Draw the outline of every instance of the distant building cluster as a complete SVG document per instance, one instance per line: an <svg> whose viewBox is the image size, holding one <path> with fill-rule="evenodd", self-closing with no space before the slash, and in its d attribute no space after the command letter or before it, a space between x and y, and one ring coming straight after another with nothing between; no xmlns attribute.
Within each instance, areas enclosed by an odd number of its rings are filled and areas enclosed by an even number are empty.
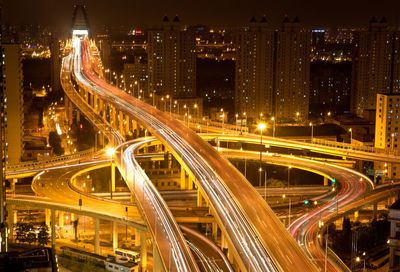
<svg viewBox="0 0 400 272"><path fill-rule="evenodd" d="M104 27L93 36L99 48L107 79L133 95L160 103L161 98L169 96L173 99L203 98L205 114L223 107L229 121L246 116L246 121L255 122L261 117L266 118L274 117L277 122L305 122L310 119L325 118L328 114L337 115L348 112L361 117L365 111L375 110L377 93L398 93L400 84L399 29L389 26L385 18L372 18L365 29L353 28L326 28L310 29L302 26L298 18L285 17L280 26L272 26L265 16L257 19L253 17L246 26L233 28L211 27L203 25L185 26L178 16L171 17L165 16L158 25L143 28L130 26ZM18 26L3 25L3 37L6 42L21 44L23 58L51 58L52 90L60 89L58 77L63 46L59 38L66 36L62 32L38 25ZM206 74L213 71L214 75Z"/></svg>

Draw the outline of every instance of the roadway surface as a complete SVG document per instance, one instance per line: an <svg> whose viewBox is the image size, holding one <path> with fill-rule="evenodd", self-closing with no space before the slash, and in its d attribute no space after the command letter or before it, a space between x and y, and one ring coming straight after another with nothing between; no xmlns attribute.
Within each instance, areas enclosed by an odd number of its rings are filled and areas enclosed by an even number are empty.
<svg viewBox="0 0 400 272"><path fill-rule="evenodd" d="M77 56L83 63L82 70L76 70L76 73L81 73L85 77L84 84L91 87L92 91L96 92L104 99L112 103L117 108L131 115L143 124L180 158L196 178L198 184L207 197L219 223L225 232L234 252L241 267L251 271L291 271L295 265L298 269L305 271L317 271L316 267L308 259L295 241L287 231L271 209L257 192L240 173L227 160L223 158L207 143L202 140L197 134L174 119L168 114L160 111L138 100L103 81L91 68L88 45L83 42L82 56ZM80 44L76 43L75 52L80 53Z"/></svg>

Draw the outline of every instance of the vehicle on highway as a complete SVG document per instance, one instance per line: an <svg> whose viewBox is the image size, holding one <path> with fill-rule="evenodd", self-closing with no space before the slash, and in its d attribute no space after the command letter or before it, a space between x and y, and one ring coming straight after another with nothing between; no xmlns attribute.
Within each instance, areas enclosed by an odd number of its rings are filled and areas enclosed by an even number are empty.
<svg viewBox="0 0 400 272"><path fill-rule="evenodd" d="M116 248L114 251L115 254L117 258L117 260L121 258L121 257L125 257L132 261L136 262L137 264L140 260L140 253L136 251L119 248Z"/></svg>

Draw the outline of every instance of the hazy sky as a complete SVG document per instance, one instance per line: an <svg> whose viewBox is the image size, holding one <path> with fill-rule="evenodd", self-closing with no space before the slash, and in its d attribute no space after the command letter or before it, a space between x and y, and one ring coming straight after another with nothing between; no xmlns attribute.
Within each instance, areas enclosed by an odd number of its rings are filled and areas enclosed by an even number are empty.
<svg viewBox="0 0 400 272"><path fill-rule="evenodd" d="M171 17L178 13L183 23L192 24L200 23L210 25L227 26L238 26L246 24L253 15L260 17L265 13L270 25L279 25L286 13L291 18L298 16L301 22L308 26L367 26L369 19L373 16L379 18L385 14L390 25L400 25L400 0L339 0L335 1L321 0L301 0L297 1L283 0L185 0L143 0L139 1L131 0L94 0L78 1L56 0L3 0L3 20L12 23L26 22L30 23L37 22L43 24L70 25L72 16L72 8L75 3L81 3L86 4L91 25L96 26L103 24L145 25L159 23L165 14Z"/></svg>

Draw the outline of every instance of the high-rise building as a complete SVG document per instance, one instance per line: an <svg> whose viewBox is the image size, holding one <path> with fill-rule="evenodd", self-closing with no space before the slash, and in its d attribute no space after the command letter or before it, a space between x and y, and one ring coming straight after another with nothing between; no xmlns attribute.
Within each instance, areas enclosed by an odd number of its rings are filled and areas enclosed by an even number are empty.
<svg viewBox="0 0 400 272"><path fill-rule="evenodd" d="M235 109L237 113L246 113L249 118L257 119L261 113L270 115L273 111L273 86L274 74L273 70L274 66L274 30L268 27L265 15L258 23L254 17L250 21L249 26L241 29L237 32L236 39L236 53L235 94Z"/></svg>
<svg viewBox="0 0 400 272"><path fill-rule="evenodd" d="M274 88L275 96L275 116L280 119L291 119L296 118L301 120L308 119L309 109L309 88L310 66L311 38L311 34L310 30L302 28L297 17L291 22L285 17L282 28L276 32L275 75L275 84Z"/></svg>
<svg viewBox="0 0 400 272"><path fill-rule="evenodd" d="M4 50L2 46L2 28L0 26L0 239L1 237L0 246L0 252L4 252L7 251L7 238L6 215L6 178L5 173L7 154L7 145L6 141L5 132L7 125L7 114L6 110L7 106L7 99L4 86L5 82L4 71ZM0 25L2 26L2 6L0 4Z"/></svg>
<svg viewBox="0 0 400 272"><path fill-rule="evenodd" d="M8 144L8 163L15 164L20 162L23 152L24 113L23 108L23 78L22 74L21 51L19 44L7 44L3 45L4 51L4 60L3 77L8 78L4 85L7 102L7 120L6 135L5 139Z"/></svg>
<svg viewBox="0 0 400 272"><path fill-rule="evenodd" d="M136 97L140 96L143 98L144 96L147 97L149 96L147 88L148 82L148 68L147 64L142 57L135 56L134 63L130 63L124 64L123 69L123 75L126 82L126 86L127 92L135 96Z"/></svg>
<svg viewBox="0 0 400 272"><path fill-rule="evenodd" d="M60 40L54 35L52 38L50 47L51 55L51 86L53 91L60 91L61 89L60 74L61 65L60 44Z"/></svg>
<svg viewBox="0 0 400 272"><path fill-rule="evenodd" d="M162 27L148 30L148 41L147 45L149 80L149 89L150 93L154 93L160 95L171 95L177 98L182 97L192 97L196 96L196 64L195 41L194 31L190 29L185 29L181 24L177 15L171 22L166 15L163 20Z"/></svg>
<svg viewBox="0 0 400 272"><path fill-rule="evenodd" d="M399 137L400 129L400 94L377 94L376 99L376 111L375 134L375 147L377 148L386 149L390 153L397 153L400 149L400 142ZM395 178L399 169L400 165L393 164L379 163L375 163L375 169L379 169L384 172L387 177Z"/></svg>
<svg viewBox="0 0 400 272"><path fill-rule="evenodd" d="M310 66L310 106L309 110L312 117L325 117L329 112L333 114L342 114L350 110L351 71L351 62L340 62L336 63L325 61L313 61Z"/></svg>
<svg viewBox="0 0 400 272"><path fill-rule="evenodd" d="M236 42L236 85L235 89L236 113L246 112L247 116L253 119L258 119L261 113L274 116L281 120L308 119L309 95L310 57L311 43L311 32L300 27L299 19L295 18L291 23L286 16L281 29L275 31L268 27L264 16L258 23L253 16L249 26L238 31Z"/></svg>
<svg viewBox="0 0 400 272"><path fill-rule="evenodd" d="M360 116L365 109L375 109L376 105L376 96L378 92L385 93L396 93L400 91L400 81L399 38L399 32L389 29L386 20L384 16L379 22L373 17L370 21L368 30L361 30L356 32L355 37L355 48L353 60L353 69L352 92L353 96L352 103L352 111Z"/></svg>

